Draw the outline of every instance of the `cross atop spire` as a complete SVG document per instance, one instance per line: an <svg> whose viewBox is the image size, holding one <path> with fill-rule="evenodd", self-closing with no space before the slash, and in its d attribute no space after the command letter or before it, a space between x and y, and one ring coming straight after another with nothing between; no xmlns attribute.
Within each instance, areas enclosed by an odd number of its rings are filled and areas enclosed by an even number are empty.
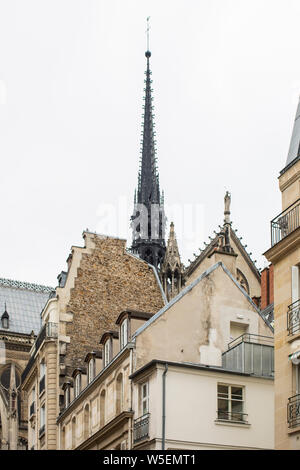
<svg viewBox="0 0 300 470"><path fill-rule="evenodd" d="M161 266L165 252L165 218L163 205L163 195L161 198L159 183L159 177L157 166L154 116L153 112L152 97L150 61L151 53L149 49L149 16L147 19L147 50L145 53L147 63L145 83L144 110L142 128L141 155L137 191L134 200L134 213L132 217L133 236L132 251L138 254L143 259L156 267Z"/></svg>

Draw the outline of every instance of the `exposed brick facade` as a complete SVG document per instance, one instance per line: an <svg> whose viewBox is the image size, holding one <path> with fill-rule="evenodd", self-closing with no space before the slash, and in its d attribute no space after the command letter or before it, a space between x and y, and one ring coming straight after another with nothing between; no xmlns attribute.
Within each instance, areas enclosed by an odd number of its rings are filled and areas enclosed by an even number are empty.
<svg viewBox="0 0 300 470"><path fill-rule="evenodd" d="M261 310L265 309L268 305L274 302L274 282L273 265L270 265L270 266L263 269L261 273Z"/></svg>
<svg viewBox="0 0 300 470"><path fill-rule="evenodd" d="M94 234L95 249L89 254L84 252L78 269L74 287L71 291L70 299L66 310L73 314L73 321L67 324L67 334L70 338L65 359L65 365L72 367L84 365L83 360L87 352L94 349L99 349L99 342L102 335L107 330L116 329L115 321L122 310L129 309L155 313L164 305L161 292L152 268L145 263L132 256L125 251L125 241L113 238L104 238Z"/></svg>

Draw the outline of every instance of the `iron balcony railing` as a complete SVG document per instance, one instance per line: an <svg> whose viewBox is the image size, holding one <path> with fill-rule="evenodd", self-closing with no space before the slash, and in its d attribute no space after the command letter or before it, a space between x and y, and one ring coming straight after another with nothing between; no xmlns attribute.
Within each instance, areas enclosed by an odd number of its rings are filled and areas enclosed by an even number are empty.
<svg viewBox="0 0 300 470"><path fill-rule="evenodd" d="M140 442L140 441L149 437L149 429L150 415L149 413L147 414L142 416L135 420L134 419L133 435L133 439L134 443Z"/></svg>
<svg viewBox="0 0 300 470"><path fill-rule="evenodd" d="M287 417L288 425L291 429L291 427L299 426L300 424L300 395L298 394L288 399L287 412Z"/></svg>
<svg viewBox="0 0 300 470"><path fill-rule="evenodd" d="M33 403L30 405L30 418L33 414L34 416L35 410L35 402L31 402Z"/></svg>
<svg viewBox="0 0 300 470"><path fill-rule="evenodd" d="M41 394L45 389L45 375L40 379L39 386L39 394Z"/></svg>
<svg viewBox="0 0 300 470"><path fill-rule="evenodd" d="M273 246L279 242L284 238L295 230L300 226L300 199L296 201L271 221L271 246Z"/></svg>
<svg viewBox="0 0 300 470"><path fill-rule="evenodd" d="M218 420L234 422L240 422L245 424L248 422L247 419L248 415L244 413L238 412L229 412L221 410L218 410L217 413L217 418Z"/></svg>
<svg viewBox="0 0 300 470"><path fill-rule="evenodd" d="M300 299L296 301L289 305L287 315L287 324L288 334L290 335L295 334L300 332Z"/></svg>

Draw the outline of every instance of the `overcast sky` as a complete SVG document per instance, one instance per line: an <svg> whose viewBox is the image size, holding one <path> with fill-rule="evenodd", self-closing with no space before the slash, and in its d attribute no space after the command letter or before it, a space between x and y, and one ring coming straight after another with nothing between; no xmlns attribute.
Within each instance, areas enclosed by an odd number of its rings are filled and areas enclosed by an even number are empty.
<svg viewBox="0 0 300 470"><path fill-rule="evenodd" d="M66 260L72 245L83 245L82 234L84 229L130 238L129 221L137 179L143 99L146 39L146 17L151 16L150 47L160 183L164 190L168 223L173 219L184 264L193 256L223 220L223 203L225 188L232 193L232 222L260 268L265 266L262 254L270 245L270 220L282 210L277 177L285 165L300 89L299 32L300 0L51 0L0 0L0 124L1 186L0 276L55 286L57 273L66 268Z"/></svg>

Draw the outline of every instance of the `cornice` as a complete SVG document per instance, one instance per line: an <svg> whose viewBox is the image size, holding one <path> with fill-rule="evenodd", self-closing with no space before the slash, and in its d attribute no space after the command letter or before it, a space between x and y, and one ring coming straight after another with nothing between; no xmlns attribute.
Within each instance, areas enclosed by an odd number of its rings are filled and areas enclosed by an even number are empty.
<svg viewBox="0 0 300 470"><path fill-rule="evenodd" d="M264 253L262 254L273 264L279 261L288 254L296 248L300 248L300 227L299 227L284 238Z"/></svg>

